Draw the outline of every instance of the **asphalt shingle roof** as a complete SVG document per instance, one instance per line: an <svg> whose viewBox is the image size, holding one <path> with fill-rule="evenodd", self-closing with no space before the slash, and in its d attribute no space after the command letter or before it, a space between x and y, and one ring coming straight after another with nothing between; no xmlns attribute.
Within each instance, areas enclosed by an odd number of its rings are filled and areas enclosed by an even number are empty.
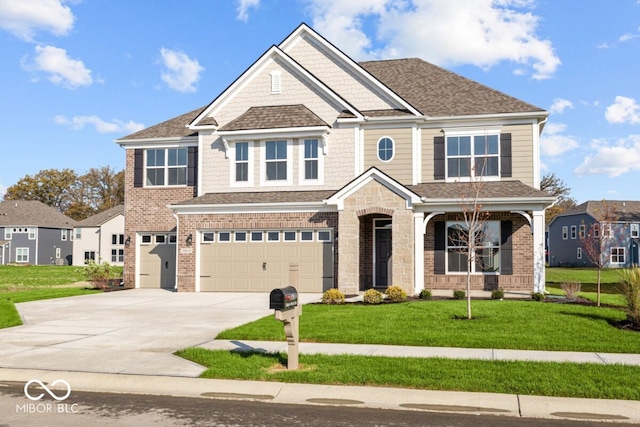
<svg viewBox="0 0 640 427"><path fill-rule="evenodd" d="M112 218L118 215L124 215L124 205L119 205L112 208L106 210L85 219L81 221L77 222L76 227L97 227Z"/></svg>
<svg viewBox="0 0 640 427"><path fill-rule="evenodd" d="M33 226L53 228L71 228L77 224L77 222L56 210L56 209L38 201L11 200L9 201L0 202L0 226Z"/></svg>
<svg viewBox="0 0 640 427"><path fill-rule="evenodd" d="M202 107L197 109L157 124L134 133L121 138L118 140L128 140L147 139L173 137L178 137L197 136L197 131L190 130L187 126L207 107Z"/></svg>
<svg viewBox="0 0 640 427"><path fill-rule="evenodd" d="M330 126L304 105L299 104L297 105L273 106L252 107L240 116L221 127L219 130L224 131L232 131L258 129L267 129L284 128L303 127Z"/></svg>
<svg viewBox="0 0 640 427"><path fill-rule="evenodd" d="M237 204L263 203L320 202L328 198L335 193L335 190L321 190L317 191L284 191L262 192L244 192L222 193L208 193L201 196L178 203L175 205L214 205Z"/></svg>
<svg viewBox="0 0 640 427"><path fill-rule="evenodd" d="M557 216L560 217L586 213L595 218L597 218L605 214L606 209L611 209L616 220L626 222L640 222L640 201L608 200L602 200L598 201L588 201L583 203L568 211Z"/></svg>
<svg viewBox="0 0 640 427"><path fill-rule="evenodd" d="M492 199L497 198L531 198L552 197L547 193L529 186L519 181L488 181L483 183L480 193L480 198ZM430 183L423 183L406 187L419 195L431 199L459 199L468 187L463 183L455 183L434 182Z"/></svg>

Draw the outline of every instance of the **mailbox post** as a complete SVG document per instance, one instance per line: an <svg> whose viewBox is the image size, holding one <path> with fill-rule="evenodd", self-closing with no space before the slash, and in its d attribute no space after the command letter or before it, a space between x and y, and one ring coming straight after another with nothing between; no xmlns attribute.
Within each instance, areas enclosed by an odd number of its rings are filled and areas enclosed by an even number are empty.
<svg viewBox="0 0 640 427"><path fill-rule="evenodd" d="M287 348L288 359L287 364L287 369L294 370L298 368L299 327L299 317L301 314L301 307L298 303L298 295L297 291L293 286L282 288L278 288L271 291L270 296L270 309L275 309L275 318L284 323L284 330L288 345Z"/></svg>

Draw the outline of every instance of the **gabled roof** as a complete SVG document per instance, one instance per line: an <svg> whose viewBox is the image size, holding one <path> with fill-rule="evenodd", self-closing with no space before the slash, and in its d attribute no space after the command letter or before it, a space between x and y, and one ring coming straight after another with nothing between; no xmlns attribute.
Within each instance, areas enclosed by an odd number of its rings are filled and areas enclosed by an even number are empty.
<svg viewBox="0 0 640 427"><path fill-rule="evenodd" d="M417 58L361 62L361 66L426 116L435 117L445 117L471 115L536 112L545 113L544 110L432 64Z"/></svg>
<svg viewBox="0 0 640 427"><path fill-rule="evenodd" d="M119 215L124 215L124 205L119 205L96 214L81 221L77 222L76 227L98 227L115 217Z"/></svg>
<svg viewBox="0 0 640 427"><path fill-rule="evenodd" d="M0 203L0 227L11 226L33 226L40 227L69 229L76 225L76 221L59 212L54 208L38 201L24 201L26 200L10 201L6 200Z"/></svg>
<svg viewBox="0 0 640 427"><path fill-rule="evenodd" d="M298 105L272 106L260 107L252 107L240 116L221 127L219 131L232 131L256 129L260 130L265 129L326 126L330 127L327 123L306 107L300 104Z"/></svg>
<svg viewBox="0 0 640 427"><path fill-rule="evenodd" d="M595 219L605 214L605 210L609 209L613 211L613 215L617 221L628 222L640 222L640 201L610 200L602 200L598 201L588 201L581 204L570 210L558 215L557 217L561 217L574 215L587 214Z"/></svg>

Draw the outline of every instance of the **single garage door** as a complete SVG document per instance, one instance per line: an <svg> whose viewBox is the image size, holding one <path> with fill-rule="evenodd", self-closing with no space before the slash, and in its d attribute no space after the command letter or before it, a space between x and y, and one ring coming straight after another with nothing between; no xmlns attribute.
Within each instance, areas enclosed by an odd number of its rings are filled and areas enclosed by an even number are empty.
<svg viewBox="0 0 640 427"><path fill-rule="evenodd" d="M331 230L238 230L206 231L200 232L200 291L229 291L268 292L275 288L292 285L297 287L299 292L321 292L333 287L333 243Z"/></svg>
<svg viewBox="0 0 640 427"><path fill-rule="evenodd" d="M176 267L176 234L142 234L139 249L139 284L140 288L160 288L173 289L175 285Z"/></svg>

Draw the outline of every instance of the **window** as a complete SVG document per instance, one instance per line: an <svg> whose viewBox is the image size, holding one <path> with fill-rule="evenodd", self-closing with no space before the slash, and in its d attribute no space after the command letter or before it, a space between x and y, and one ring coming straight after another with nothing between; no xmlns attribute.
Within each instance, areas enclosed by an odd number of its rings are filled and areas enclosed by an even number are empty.
<svg viewBox="0 0 640 427"><path fill-rule="evenodd" d="M235 144L235 182L249 182L249 142L240 142Z"/></svg>
<svg viewBox="0 0 640 427"><path fill-rule="evenodd" d="M500 270L500 221L488 221L484 224L484 228L479 233L480 241L476 242L475 253L470 255L475 258L475 262L471 266L471 273L498 273ZM447 222L447 271L452 273L467 272L468 248L467 240L468 238L468 229L464 222Z"/></svg>
<svg viewBox="0 0 640 427"><path fill-rule="evenodd" d="M611 248L611 263L614 264L624 264L625 262L625 248L621 247L615 247Z"/></svg>
<svg viewBox="0 0 640 427"><path fill-rule="evenodd" d="M583 224L582 223L579 227L579 238L583 239L584 237L585 239L585 234L586 226Z"/></svg>
<svg viewBox="0 0 640 427"><path fill-rule="evenodd" d="M76 228L75 231L75 239L77 240L81 240L82 236L82 229L80 228Z"/></svg>
<svg viewBox="0 0 640 427"><path fill-rule="evenodd" d="M294 231L285 231L284 234L284 241L296 241L296 232Z"/></svg>
<svg viewBox="0 0 640 427"><path fill-rule="evenodd" d="M228 242L231 240L230 236L231 236L230 232L226 231L222 232L219 232L218 235L218 240L221 242Z"/></svg>
<svg viewBox="0 0 640 427"><path fill-rule="evenodd" d="M28 263L29 261L29 248L16 248L16 262L19 263Z"/></svg>
<svg viewBox="0 0 640 427"><path fill-rule="evenodd" d="M149 149L145 151L146 155L146 186L169 186L186 185L187 175L187 148L170 148L168 149Z"/></svg>
<svg viewBox="0 0 640 427"><path fill-rule="evenodd" d="M571 239L576 239L577 235L577 227L575 226L571 226Z"/></svg>
<svg viewBox="0 0 640 427"><path fill-rule="evenodd" d="M304 141L304 180L317 180L319 175L318 174L319 161L318 150L318 139L308 139Z"/></svg>
<svg viewBox="0 0 640 427"><path fill-rule="evenodd" d="M177 242L177 235L175 234L170 234L168 237L168 243L171 244L176 244Z"/></svg>
<svg viewBox="0 0 640 427"><path fill-rule="evenodd" d="M237 242L245 242L247 239L247 233L243 231L235 231L234 234L234 240Z"/></svg>
<svg viewBox="0 0 640 427"><path fill-rule="evenodd" d="M577 253L576 255L577 259L581 260L582 258L582 248L580 247L577 248Z"/></svg>
<svg viewBox="0 0 640 427"><path fill-rule="evenodd" d="M202 235L202 242L205 243L209 243L214 241L214 232L203 232Z"/></svg>
<svg viewBox="0 0 640 427"><path fill-rule="evenodd" d="M287 181L287 171L288 167L287 162L287 141L267 141L265 144L266 178L267 181Z"/></svg>
<svg viewBox="0 0 640 427"><path fill-rule="evenodd" d="M111 262L115 263L116 262L124 262L124 249L112 249L111 252Z"/></svg>
<svg viewBox="0 0 640 427"><path fill-rule="evenodd" d="M489 135L474 135L448 136L446 140L447 174L447 178L470 178L476 176L495 177L499 176L499 134L491 134Z"/></svg>
<svg viewBox="0 0 640 427"><path fill-rule="evenodd" d="M329 231L318 231L318 241L325 242L330 242L331 240L331 232Z"/></svg>
<svg viewBox="0 0 640 427"><path fill-rule="evenodd" d="M313 231L301 231L301 241L313 241Z"/></svg>
<svg viewBox="0 0 640 427"><path fill-rule="evenodd" d="M61 257L61 248L56 248L55 257L56 259L60 259Z"/></svg>
<svg viewBox="0 0 640 427"><path fill-rule="evenodd" d="M264 235L265 234L261 231L252 231L250 235L251 235L251 241L256 242L263 241Z"/></svg>
<svg viewBox="0 0 640 427"><path fill-rule="evenodd" d="M386 162L392 160L394 153L394 141L389 137L382 137L378 142L377 153L378 151L378 157L381 161Z"/></svg>
<svg viewBox="0 0 640 427"><path fill-rule="evenodd" d="M267 234L267 241L272 242L278 242L280 239L280 232L276 231L268 231Z"/></svg>
<svg viewBox="0 0 640 427"><path fill-rule="evenodd" d="M61 230L61 241L66 241L67 239L67 230L63 230L65 229Z"/></svg>
<svg viewBox="0 0 640 427"><path fill-rule="evenodd" d="M84 260L86 264L89 261L95 261L95 251L85 251L84 254Z"/></svg>
<svg viewBox="0 0 640 427"><path fill-rule="evenodd" d="M31 240L35 240L36 238L36 232L37 228L35 227L29 227L28 230L28 239Z"/></svg>
<svg viewBox="0 0 640 427"><path fill-rule="evenodd" d="M141 243L144 244L150 244L152 242L152 238L151 235L142 235L141 238Z"/></svg>
<svg viewBox="0 0 640 427"><path fill-rule="evenodd" d="M4 239L7 240L11 240L12 236L12 229L7 227L4 230Z"/></svg>
<svg viewBox="0 0 640 427"><path fill-rule="evenodd" d="M162 244L166 243L166 236L164 235L156 235L155 238L155 243L158 244Z"/></svg>
<svg viewBox="0 0 640 427"><path fill-rule="evenodd" d="M123 245L124 243L124 234L112 234L111 239L111 244L114 245Z"/></svg>
<svg viewBox="0 0 640 427"><path fill-rule="evenodd" d="M563 226L562 229L562 238L563 240L567 240L568 238L568 228L567 226Z"/></svg>
<svg viewBox="0 0 640 427"><path fill-rule="evenodd" d="M612 227L611 223L603 223L602 226L602 237L604 238L608 238L612 237L612 232L611 234L612 228Z"/></svg>
<svg viewBox="0 0 640 427"><path fill-rule="evenodd" d="M636 238L640 237L640 224L631 224L630 227L630 233L632 238Z"/></svg>
<svg viewBox="0 0 640 427"><path fill-rule="evenodd" d="M599 239L600 229L600 225L598 224L593 224L593 237L597 239L598 237Z"/></svg>

